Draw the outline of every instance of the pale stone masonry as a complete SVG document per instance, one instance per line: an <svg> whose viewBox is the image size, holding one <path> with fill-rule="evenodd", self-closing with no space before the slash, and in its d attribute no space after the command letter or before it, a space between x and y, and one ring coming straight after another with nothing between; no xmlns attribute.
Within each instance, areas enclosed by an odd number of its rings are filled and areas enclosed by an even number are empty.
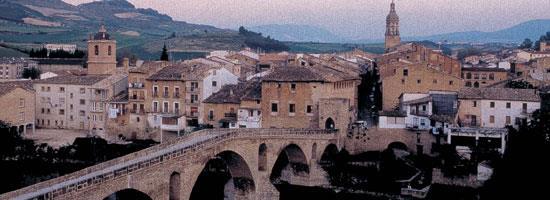
<svg viewBox="0 0 550 200"><path fill-rule="evenodd" d="M23 74L24 69L37 68L38 66L38 62L29 59L23 58L9 58L3 57L5 58L0 58L0 81L4 79L12 80L17 79L21 79Z"/></svg>
<svg viewBox="0 0 550 200"><path fill-rule="evenodd" d="M105 123L107 120L107 104L110 99L127 88L127 75L123 73L112 75L93 75L77 76L71 75L63 76L59 76L34 82L34 88L36 92L36 104L37 126L49 128L89 130L93 134L101 136L105 136Z"/></svg>
<svg viewBox="0 0 550 200"><path fill-rule="evenodd" d="M29 81L19 81L17 82L10 82L0 83L0 109L0 120L10 124L13 127L18 129L18 131L24 134L28 133L28 129L32 129L34 133L35 117L35 93Z"/></svg>

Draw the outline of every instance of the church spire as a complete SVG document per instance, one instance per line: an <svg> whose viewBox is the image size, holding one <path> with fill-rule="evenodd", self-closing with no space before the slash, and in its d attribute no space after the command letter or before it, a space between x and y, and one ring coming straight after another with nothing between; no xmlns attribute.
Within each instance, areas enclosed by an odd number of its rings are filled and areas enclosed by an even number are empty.
<svg viewBox="0 0 550 200"><path fill-rule="evenodd" d="M390 51L393 48L400 44L399 21L399 17L397 14L394 1L392 0L391 4L390 5L390 11L386 19L386 26L385 41L385 45L386 51Z"/></svg>

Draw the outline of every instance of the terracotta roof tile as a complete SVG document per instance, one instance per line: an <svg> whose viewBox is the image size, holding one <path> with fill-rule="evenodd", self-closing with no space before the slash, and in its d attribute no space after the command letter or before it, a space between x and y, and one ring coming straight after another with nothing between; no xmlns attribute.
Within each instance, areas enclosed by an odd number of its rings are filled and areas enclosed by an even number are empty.
<svg viewBox="0 0 550 200"><path fill-rule="evenodd" d="M465 88L460 91L458 95L460 99L478 99L499 100L522 101L538 102L540 101L540 97L536 89L524 89L502 88Z"/></svg>

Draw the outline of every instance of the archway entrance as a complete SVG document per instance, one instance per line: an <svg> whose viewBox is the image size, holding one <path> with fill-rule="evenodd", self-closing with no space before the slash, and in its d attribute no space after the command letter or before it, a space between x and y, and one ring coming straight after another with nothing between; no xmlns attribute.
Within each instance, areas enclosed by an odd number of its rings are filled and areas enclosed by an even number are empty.
<svg viewBox="0 0 550 200"><path fill-rule="evenodd" d="M255 191L255 185L249 166L240 155L232 151L224 151L208 161L195 183L190 198L199 200L204 199L254 199Z"/></svg>
<svg viewBox="0 0 550 200"><path fill-rule="evenodd" d="M270 179L273 184L278 184L289 183L295 180L299 181L300 178L305 178L309 177L309 167L306 156L300 147L295 144L291 144L287 146L280 152L271 172Z"/></svg>
<svg viewBox="0 0 550 200"><path fill-rule="evenodd" d="M330 165L334 164L334 162L339 152L337 146L334 144L329 144L324 150L323 152L319 163L322 165Z"/></svg>
<svg viewBox="0 0 550 200"><path fill-rule="evenodd" d="M116 192L103 199L104 200L151 200L153 199L146 194L140 191L133 189L125 189Z"/></svg>
<svg viewBox="0 0 550 200"><path fill-rule="evenodd" d="M335 123L333 119L332 118L328 118L325 122L325 129L327 129L331 130L335 129Z"/></svg>

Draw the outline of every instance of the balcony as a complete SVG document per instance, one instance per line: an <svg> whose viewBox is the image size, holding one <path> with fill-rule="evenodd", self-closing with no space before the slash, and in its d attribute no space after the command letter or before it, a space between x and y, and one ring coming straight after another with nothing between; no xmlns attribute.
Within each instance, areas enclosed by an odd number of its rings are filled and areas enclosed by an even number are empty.
<svg viewBox="0 0 550 200"><path fill-rule="evenodd" d="M194 118L199 117L199 113L197 112L186 112L186 116L189 117L193 117Z"/></svg>
<svg viewBox="0 0 550 200"><path fill-rule="evenodd" d="M136 82L134 83L129 83L129 88L135 89L139 89L144 88L145 84L144 86L144 83Z"/></svg>
<svg viewBox="0 0 550 200"><path fill-rule="evenodd" d="M237 117L237 113L224 113L224 117L227 118L232 118L236 119Z"/></svg>
<svg viewBox="0 0 550 200"><path fill-rule="evenodd" d="M163 98L170 98L169 94L167 93L163 93Z"/></svg>

